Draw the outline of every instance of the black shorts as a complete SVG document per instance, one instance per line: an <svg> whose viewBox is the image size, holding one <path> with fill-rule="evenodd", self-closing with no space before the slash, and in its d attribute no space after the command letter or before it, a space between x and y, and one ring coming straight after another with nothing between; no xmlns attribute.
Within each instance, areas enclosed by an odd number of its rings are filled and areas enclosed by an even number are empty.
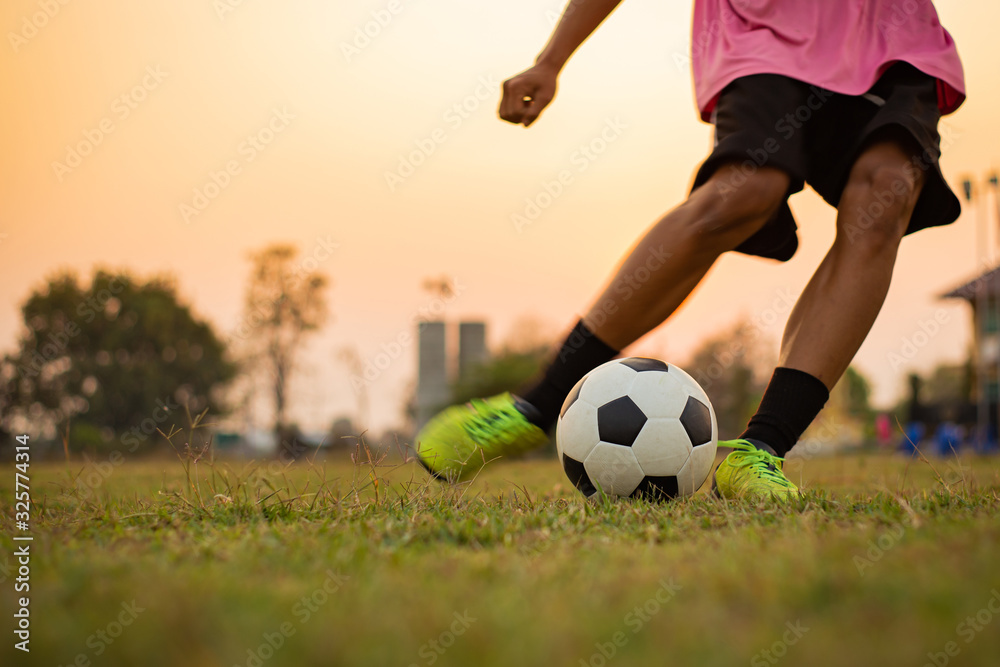
<svg viewBox="0 0 1000 667"><path fill-rule="evenodd" d="M961 204L944 179L938 163L941 139L938 130L937 80L905 63L897 63L889 68L866 95L852 96L836 93L784 76L765 74L742 77L729 84L720 94L715 111L716 140L714 150L697 172L693 189L705 183L722 164L737 164L748 176L762 166L780 168L791 177L790 187L778 212L760 231L736 248L738 252L785 261L791 258L798 246L797 227L786 198L809 184L830 204L837 207L851 168L864 147L879 138L903 132L914 140L913 165L924 171L925 181L906 234L928 227L949 224L958 218Z"/></svg>

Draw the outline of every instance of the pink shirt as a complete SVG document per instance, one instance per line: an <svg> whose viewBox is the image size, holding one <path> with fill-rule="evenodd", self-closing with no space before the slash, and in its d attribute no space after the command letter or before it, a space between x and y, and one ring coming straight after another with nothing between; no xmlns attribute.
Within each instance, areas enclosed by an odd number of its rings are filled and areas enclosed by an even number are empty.
<svg viewBox="0 0 1000 667"><path fill-rule="evenodd" d="M963 68L952 37L941 25L931 0L695 0L692 40L692 60L697 103L703 120L709 121L718 96L725 86L740 76L765 73L781 74L843 94L858 95L865 93L894 61L905 61L938 80L938 102L943 115L956 110L965 99Z"/></svg>

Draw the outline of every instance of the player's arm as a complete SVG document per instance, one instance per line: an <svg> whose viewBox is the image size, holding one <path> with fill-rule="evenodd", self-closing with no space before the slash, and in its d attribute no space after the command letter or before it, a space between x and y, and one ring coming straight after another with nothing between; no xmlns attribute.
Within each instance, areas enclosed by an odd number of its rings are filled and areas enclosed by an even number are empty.
<svg viewBox="0 0 1000 667"><path fill-rule="evenodd" d="M502 99L499 112L502 119L515 124L531 125L555 96L558 74L573 53L597 28L623 0L570 0L557 26L545 47L537 58L534 66L504 82Z"/></svg>

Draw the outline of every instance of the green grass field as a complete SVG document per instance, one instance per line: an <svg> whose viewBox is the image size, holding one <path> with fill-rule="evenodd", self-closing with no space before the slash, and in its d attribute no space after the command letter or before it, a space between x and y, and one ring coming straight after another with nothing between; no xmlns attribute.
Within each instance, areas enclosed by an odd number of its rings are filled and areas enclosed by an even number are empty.
<svg viewBox="0 0 1000 667"><path fill-rule="evenodd" d="M265 665L594 665L1000 665L1000 461L996 458L925 462L887 455L854 455L788 463L789 477L807 489L802 500L787 507L724 503L705 494L663 505L634 502L588 504L567 483L555 460L494 464L471 487L445 488L430 482L414 465L354 466L349 463L300 464L150 461L112 466L31 464L34 506L30 568L31 654L13 650L14 581L13 466L0 466L2 665L260 666Z"/></svg>

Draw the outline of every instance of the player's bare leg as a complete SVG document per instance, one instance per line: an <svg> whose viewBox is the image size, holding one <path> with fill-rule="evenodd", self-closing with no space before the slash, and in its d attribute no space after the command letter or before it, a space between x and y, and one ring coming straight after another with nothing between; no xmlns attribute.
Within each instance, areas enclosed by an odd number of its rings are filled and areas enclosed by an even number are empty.
<svg viewBox="0 0 1000 667"><path fill-rule="evenodd" d="M762 167L738 188L720 188L721 184L732 183L744 178L736 165L722 166L702 187L694 191L686 201L655 223L626 257L583 320L589 330L610 347L620 350L661 324L676 310L698 284L720 255L735 248L761 228L775 213L782 202L789 186L789 178L783 171Z"/></svg>
<svg viewBox="0 0 1000 667"><path fill-rule="evenodd" d="M757 411L742 435L735 441L756 457L757 449L776 456L767 459L775 474L780 471L780 462L826 403L830 391L847 368L872 327L887 294L900 241L904 235L924 183L924 175L910 160L916 152L908 138L884 138L865 149L852 167L840 200L835 241L795 305L785 329L778 366ZM715 473L717 488L723 497L738 497L746 485L747 475L739 476L741 469L727 463L741 452L734 451ZM785 496L795 493L789 481Z"/></svg>
<svg viewBox="0 0 1000 667"><path fill-rule="evenodd" d="M911 152L895 141L883 141L869 147L854 164L840 202L835 242L814 274L790 315L783 338L779 362L781 366L804 371L820 379L830 390L845 371L871 329L887 295L898 249L923 185L923 172L912 165ZM884 210L879 216L861 212Z"/></svg>

